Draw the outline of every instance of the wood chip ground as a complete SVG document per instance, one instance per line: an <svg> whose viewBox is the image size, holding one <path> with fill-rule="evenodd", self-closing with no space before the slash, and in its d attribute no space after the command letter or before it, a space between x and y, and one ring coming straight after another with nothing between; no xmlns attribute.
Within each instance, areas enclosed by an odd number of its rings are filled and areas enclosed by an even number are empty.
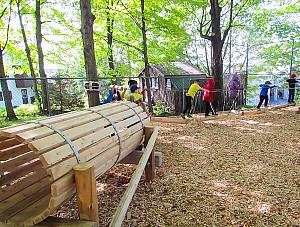
<svg viewBox="0 0 300 227"><path fill-rule="evenodd" d="M203 121L191 122L187 125L177 124L166 124L160 123L160 133L155 150L163 153L163 165L157 169L157 176L153 184L145 183L142 178L122 226L294 226L300 226L300 114L286 110L275 110L257 116L247 117L229 115L225 117L208 118ZM118 165L97 180L97 186L99 198L100 226L108 226L111 218L127 185L134 170L134 165ZM61 217L78 218L76 197L58 211L56 215Z"/></svg>

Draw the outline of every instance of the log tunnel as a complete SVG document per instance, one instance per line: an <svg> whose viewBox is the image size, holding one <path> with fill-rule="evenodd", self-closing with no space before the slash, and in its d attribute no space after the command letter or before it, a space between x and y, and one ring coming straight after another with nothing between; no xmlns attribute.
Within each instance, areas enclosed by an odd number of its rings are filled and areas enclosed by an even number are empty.
<svg viewBox="0 0 300 227"><path fill-rule="evenodd" d="M136 149L142 143L144 135L144 126L150 122L146 113L136 104L129 102L116 102L80 111L60 115L22 125L4 128L0 130L0 183L1 187L0 200L0 223L8 223L18 226L26 226L35 224L40 222L54 212L74 195L76 189L72 168L80 162L88 162L94 164L96 177L101 175Z"/></svg>

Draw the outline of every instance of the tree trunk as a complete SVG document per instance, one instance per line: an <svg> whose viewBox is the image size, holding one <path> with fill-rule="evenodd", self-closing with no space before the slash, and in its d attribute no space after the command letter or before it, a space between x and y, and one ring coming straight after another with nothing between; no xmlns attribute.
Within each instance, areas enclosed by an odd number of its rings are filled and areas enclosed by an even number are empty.
<svg viewBox="0 0 300 227"><path fill-rule="evenodd" d="M38 101L38 106L41 113L42 111L42 109L40 96L38 92L37 83L36 77L35 74L31 57L31 54L30 49L28 44L26 35L22 19L22 16L20 10L20 4L21 0L18 0L17 2L17 6L19 21L23 38L24 43L25 47L25 51L26 53L29 66L31 75L31 78L35 79L33 80L35 95L35 97Z"/></svg>
<svg viewBox="0 0 300 227"><path fill-rule="evenodd" d="M221 35L221 25L220 21L221 17L221 10L222 10L219 4L218 0L210 0L211 6L210 13L211 17L212 37L211 35L212 51L212 76L215 78L216 82L216 87L217 89L221 89L221 92L218 92L216 96L217 105L220 109L222 107L224 96L222 90L223 92L223 62L222 53L223 43Z"/></svg>
<svg viewBox="0 0 300 227"><path fill-rule="evenodd" d="M46 111L50 112L49 104L48 99L49 101L46 77L44 66L44 57L42 47L42 38L41 23L42 25L41 18L41 10L40 6L41 6L40 0L36 0L36 37L38 54L39 72L41 79L42 92L42 96L43 110Z"/></svg>
<svg viewBox="0 0 300 227"><path fill-rule="evenodd" d="M106 7L107 13L106 11L107 17L107 35L108 53L108 61L109 71L109 75L113 76L114 78L116 77L114 62L113 51L113 45L112 47L113 41L113 25L114 21L111 17L111 13L110 11L113 4L113 0L107 0L107 9ZM115 84L117 82L116 79L114 81ZM111 6L110 4L111 1Z"/></svg>
<svg viewBox="0 0 300 227"><path fill-rule="evenodd" d="M11 98L8 87L7 82L7 80L1 79L1 84L3 95L3 99L4 97L6 111L7 115L7 119L10 120L16 120L17 118L14 111L11 100ZM0 78L5 78L4 64L3 59L3 51L0 47Z"/></svg>
<svg viewBox="0 0 300 227"><path fill-rule="evenodd" d="M83 42L84 52L85 66L87 78L88 81L98 81L95 56L94 50L93 29L93 23L95 18L91 11L91 9L90 0L80 0L81 18L81 30ZM88 91L87 90L89 107L95 106L99 104L99 92L97 91Z"/></svg>
<svg viewBox="0 0 300 227"><path fill-rule="evenodd" d="M146 31L145 16L144 11L145 5L144 0L141 0L141 4L142 20L142 26L143 44L144 63L145 67L145 74L147 90L148 106L149 112L152 113L153 113L152 103L151 90L149 70L148 52L147 49L147 40Z"/></svg>

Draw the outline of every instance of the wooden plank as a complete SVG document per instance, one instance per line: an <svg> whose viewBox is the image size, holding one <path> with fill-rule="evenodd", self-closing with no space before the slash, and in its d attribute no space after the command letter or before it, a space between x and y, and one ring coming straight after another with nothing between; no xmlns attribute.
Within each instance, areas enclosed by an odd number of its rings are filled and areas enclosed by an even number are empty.
<svg viewBox="0 0 300 227"><path fill-rule="evenodd" d="M185 119L179 118L163 117L151 117L151 120L149 121L154 122L170 123L181 124L186 124L192 121L192 119Z"/></svg>
<svg viewBox="0 0 300 227"><path fill-rule="evenodd" d="M23 164L38 158L35 153L34 153L31 151L18 156L14 158L8 160L1 163L0 168L0 172L11 172L19 166Z"/></svg>
<svg viewBox="0 0 300 227"><path fill-rule="evenodd" d="M33 172L42 168L42 165L40 161L39 160L32 163L25 165L21 166L12 172L6 174L1 176L0 181L0 185L3 185L8 184L19 178L27 175L28 173Z"/></svg>
<svg viewBox="0 0 300 227"><path fill-rule="evenodd" d="M25 188L47 176L47 172L43 170L42 172L39 168L39 170L24 178L13 184L6 187L0 189L0 201L1 201L21 191Z"/></svg>
<svg viewBox="0 0 300 227"><path fill-rule="evenodd" d="M66 119L62 122L54 123L51 124L53 127L62 131L79 126L86 123L90 123L91 120L96 120L101 118L102 117L98 114L88 111L88 113L78 117L79 118L73 119ZM32 130L26 131L19 134L16 134L16 138L23 142L27 142L38 139L54 134L53 130L48 128L48 127L43 126L43 127ZM112 115L113 114L121 112L125 112L124 111L129 108L125 106L121 106L116 108L102 111L104 115L106 112ZM43 122L45 121L40 121Z"/></svg>
<svg viewBox="0 0 300 227"><path fill-rule="evenodd" d="M81 153L80 154L82 158L83 161L88 162L92 161L95 157L99 156L98 159L102 160L102 163L105 156L103 158L103 153L107 152L105 153L117 154L119 151L118 139L116 135L115 137L108 139L111 140L111 139L115 140L115 143L110 143L110 145L105 146L105 150L98 145L89 148ZM52 166L47 170L53 181L61 177L71 171L72 167L77 164L76 158L73 155L72 157L62 162ZM130 147L131 143L132 139L134 141L133 145L134 145L141 142L143 132L141 128L140 130L128 137L126 137L126 143L121 145L121 147L125 148ZM107 141L103 141L104 143L109 142ZM124 149L124 151L128 151L126 150ZM135 149L136 147L132 148ZM94 165L96 166L95 162ZM122 152L123 154L123 149ZM133 151L132 149L131 152ZM110 151L108 152L105 151Z"/></svg>
<svg viewBox="0 0 300 227"><path fill-rule="evenodd" d="M84 220L93 221L99 223L98 208L98 203L96 185L95 171L95 167L89 163L83 163L77 165L73 167L75 178L76 186L76 190L78 205L80 220Z"/></svg>
<svg viewBox="0 0 300 227"><path fill-rule="evenodd" d="M0 161L6 160L17 156L19 155L27 152L31 150L30 149L27 144L18 144L12 147L7 148L0 151Z"/></svg>
<svg viewBox="0 0 300 227"><path fill-rule="evenodd" d="M10 218L7 222L13 224L18 224L18 226L27 226L35 224L41 221L47 217L48 215L49 217L50 212L47 208L50 199L50 195L48 195L43 197L39 200L33 204L27 207L21 212L17 214Z"/></svg>
<svg viewBox="0 0 300 227"><path fill-rule="evenodd" d="M2 150L16 145L20 144L20 142L14 138L10 138L5 140L0 142L0 150Z"/></svg>
<svg viewBox="0 0 300 227"><path fill-rule="evenodd" d="M104 128L106 126L110 125L110 124L106 119L102 118L101 119L87 124L82 125L78 127L69 129L63 132L68 135L71 140L75 140L87 135L94 131ZM60 135L56 134L54 134L32 142L29 146L38 153L43 153L51 149L57 148L58 147L66 143L66 142ZM123 115L121 112L117 118L116 119L116 115L114 115L114 120L118 121L122 120L127 117L131 116L133 115L128 112L130 111L125 111Z"/></svg>
<svg viewBox="0 0 300 227"><path fill-rule="evenodd" d="M65 175L51 184L51 193L53 197L59 196L60 195L64 192L68 190L70 188L75 188L75 180L74 175L72 171L70 171Z"/></svg>
<svg viewBox="0 0 300 227"><path fill-rule="evenodd" d="M74 187L70 188L67 188L69 189L65 191L59 195L55 197L53 196L51 197L48 205L48 209L51 211L54 211L60 206L64 203L70 200L75 193L76 192L76 188Z"/></svg>
<svg viewBox="0 0 300 227"><path fill-rule="evenodd" d="M115 213L109 226L114 227L119 227L121 226L130 203L137 188L138 184L139 181L143 173L145 167L155 144L157 136L158 136L158 127L155 127L153 132L151 136L145 149L145 151L131 179L127 189L126 190L122 197L118 207Z"/></svg>
<svg viewBox="0 0 300 227"><path fill-rule="evenodd" d="M154 151L152 151L149 157L148 162L145 168L145 178L146 182L148 182L153 181L153 180L155 176L155 158ZM154 128L155 127L153 127L148 126L144 128L145 134L144 146L146 147L151 136L153 132Z"/></svg>
<svg viewBox="0 0 300 227"><path fill-rule="evenodd" d="M38 182L37 182L24 190L20 193L18 193L11 197L1 202L0 213L0 220L5 220L9 219L9 217L13 216L40 199L46 195L50 194L50 188L51 190L49 179L45 178Z"/></svg>
<svg viewBox="0 0 300 227"><path fill-rule="evenodd" d="M59 147L41 155L40 158L43 164L47 166L52 165L61 160L74 155L72 150L68 144ZM78 150L85 148L94 144L98 141L109 136L110 136L115 133L115 129L111 126L104 129L88 135L84 137L77 139L79 140L74 141L74 143ZM126 120L116 124L118 128L120 124L124 124L126 123L131 124L134 122L139 122L139 119L137 115L133 117Z"/></svg>
<svg viewBox="0 0 300 227"><path fill-rule="evenodd" d="M50 216L43 221L33 226L36 227L50 227L48 226L55 227L98 227L98 223L97 222L78 220L76 219L62 218Z"/></svg>

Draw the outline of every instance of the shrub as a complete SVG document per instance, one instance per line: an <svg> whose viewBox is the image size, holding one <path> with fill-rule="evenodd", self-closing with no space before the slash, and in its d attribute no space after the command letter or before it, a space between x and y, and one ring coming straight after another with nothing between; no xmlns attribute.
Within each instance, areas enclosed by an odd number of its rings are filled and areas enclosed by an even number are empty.
<svg viewBox="0 0 300 227"><path fill-rule="evenodd" d="M24 104L16 108L15 109L15 114L18 116L33 116L38 114L39 112L39 110L37 106L33 104ZM6 116L6 113L5 114Z"/></svg>

